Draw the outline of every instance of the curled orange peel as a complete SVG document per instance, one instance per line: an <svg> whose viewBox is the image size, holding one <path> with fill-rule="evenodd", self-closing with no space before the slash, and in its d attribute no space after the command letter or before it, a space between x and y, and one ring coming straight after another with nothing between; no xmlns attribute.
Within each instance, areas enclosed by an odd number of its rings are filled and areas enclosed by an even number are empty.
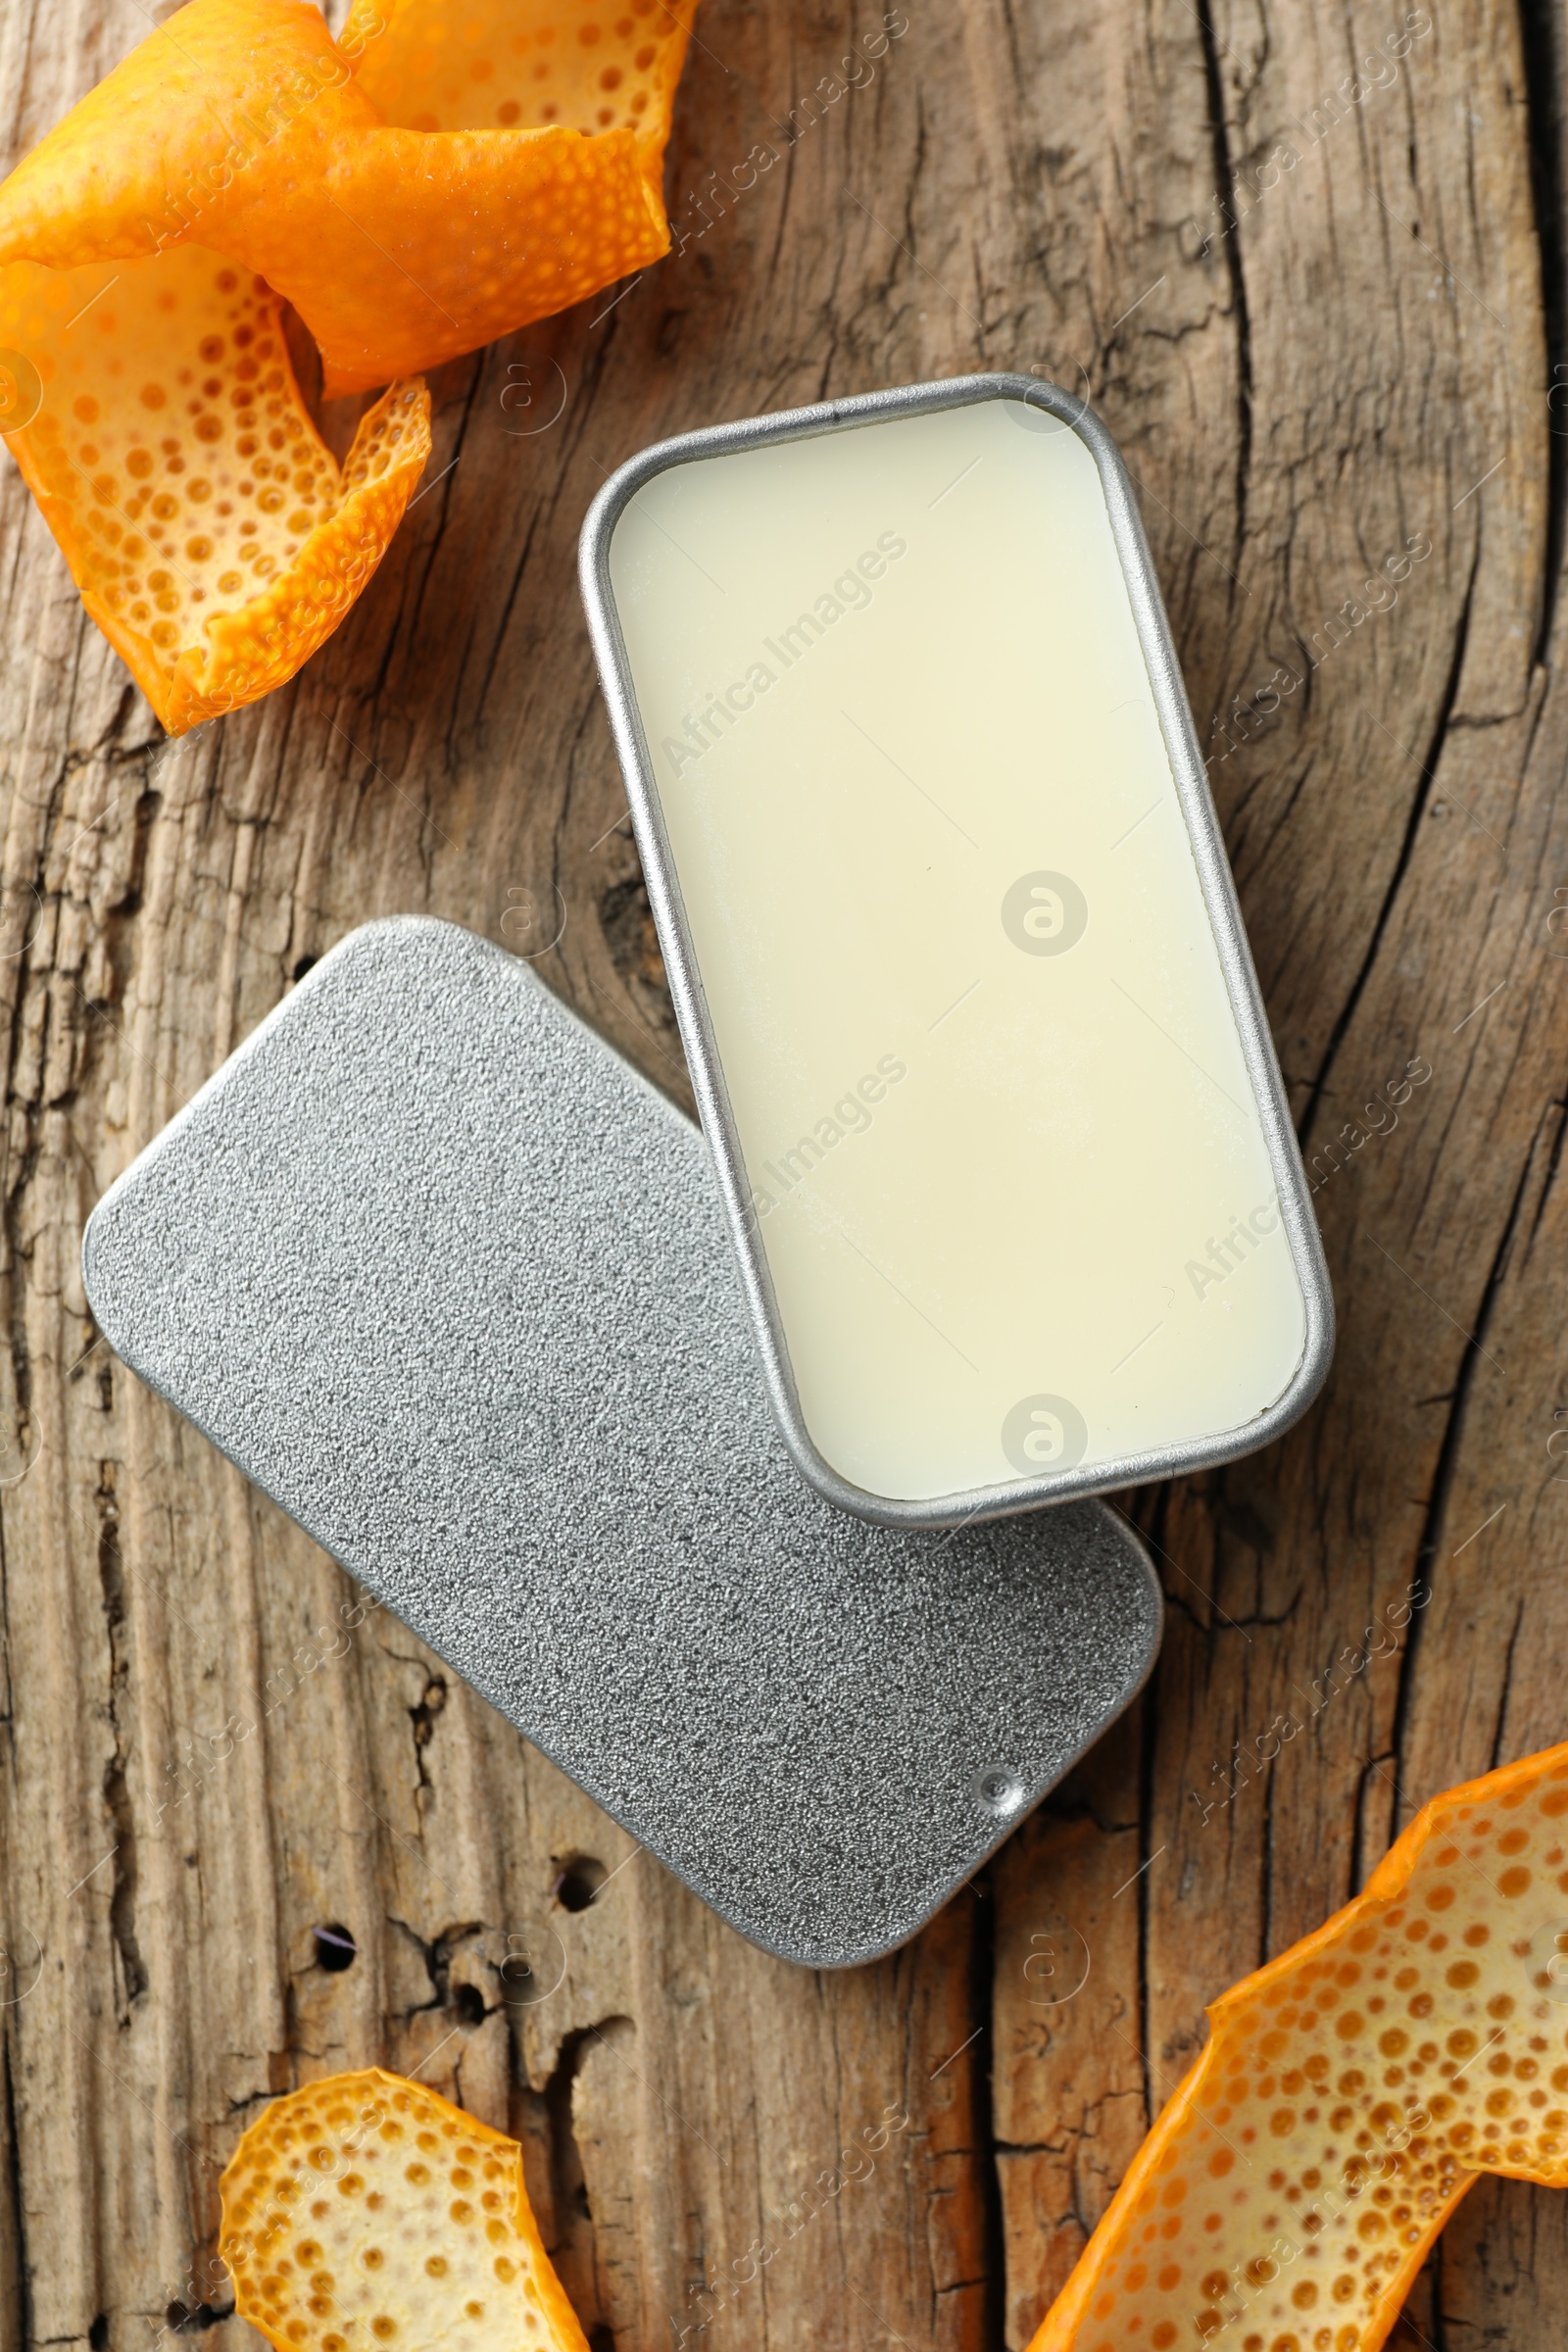
<svg viewBox="0 0 1568 2352"><path fill-rule="evenodd" d="M661 256L669 242L659 178L694 0L360 0L339 43L309 0L189 0L57 124L0 188L0 426L44 510L86 601L172 732L282 683L331 630L381 558L428 452L428 411L417 373L581 299ZM327 397L392 383L388 401L368 416L341 477L309 417L282 344L280 303L291 304L321 349Z"/></svg>
<svg viewBox="0 0 1568 2352"><path fill-rule="evenodd" d="M1210 2011L1211 2038L1154 2125L1062 2292L1035 2336L1029 2352L1163 2352L1206 2345L1228 2352L1377 2352L1444 2223L1482 2173L1568 2186L1568 1744L1521 1761L1432 1800L1384 1858L1362 1894L1311 1936L1225 1994Z"/></svg>
<svg viewBox="0 0 1568 2352"><path fill-rule="evenodd" d="M327 2078L270 2104L246 2130L222 2177L220 2255L233 2277L236 2314L254 2325L279 2352L588 2352L583 2332L548 2260L527 2199L519 2145L421 2085L376 2068Z"/></svg>
<svg viewBox="0 0 1568 2352"><path fill-rule="evenodd" d="M669 240L658 178L694 0L382 0L360 7L337 45L310 0L188 0L42 140L0 189L0 263L27 258L59 270L91 260L147 258L188 238L260 274L299 312L323 353L328 397L422 370L563 308L661 256Z"/></svg>
<svg viewBox="0 0 1568 2352"><path fill-rule="evenodd" d="M147 262L52 270L22 262L0 270L0 358L10 399L27 415L8 443L66 557L87 612L115 645L171 734L244 704L287 680L335 627L377 565L429 453L429 401L421 382L397 385L366 416L346 466L340 470L305 411L288 360L278 302L263 282L207 249L186 244Z"/></svg>

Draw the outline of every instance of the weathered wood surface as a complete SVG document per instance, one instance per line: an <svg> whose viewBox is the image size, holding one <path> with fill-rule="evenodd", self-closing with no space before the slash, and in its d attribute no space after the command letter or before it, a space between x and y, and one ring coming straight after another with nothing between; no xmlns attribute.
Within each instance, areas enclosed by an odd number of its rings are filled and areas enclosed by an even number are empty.
<svg viewBox="0 0 1568 2352"><path fill-rule="evenodd" d="M1346 1899L1420 1798L1568 1731L1567 1187L1560 1176L1568 1055L1568 692L1562 564L1568 466L1559 15L1547 0L1432 0L1431 12L1315 0L906 0L908 29L832 104L807 99L881 19L858 0L707 0L669 166L682 250L632 289L443 371L431 478L363 607L291 691L169 748L91 624L13 470L4 473L0 997L8 1029L0 1431L4 1607L0 2337L136 2352L175 2326L227 2352L247 2337L213 2260L218 2173L254 2103L310 2073L382 2060L523 2132L546 2231L599 2352L712 2343L947 2352L1023 2343L1202 2032L1203 2000ZM1216 1476L1136 1499L1167 1578L1171 1632L1147 1700L924 1936L884 1967L812 1978L746 1949L389 1622L344 1623L345 1580L95 1343L76 1269L84 1214L112 1177L325 947L368 915L430 909L526 950L566 917L540 969L659 1081L688 1099L571 578L575 529L605 471L646 439L704 420L973 367L1036 368L1094 393L1137 474L1317 1193L1342 1320L1329 1391L1288 1443ZM1556 2352L1568 2313L1568 2199L1486 2183L1460 2213L1396 2342ZM146 30L136 0L5 0L0 78L14 156ZM811 2189L888 2113L909 2120L836 2196ZM567 1972L548 1998L523 2003L507 1950L556 1951ZM318 1926L348 1927L360 1957L335 1974L319 1965ZM1363 1108L1416 1059L1432 1074L1389 1111Z"/></svg>

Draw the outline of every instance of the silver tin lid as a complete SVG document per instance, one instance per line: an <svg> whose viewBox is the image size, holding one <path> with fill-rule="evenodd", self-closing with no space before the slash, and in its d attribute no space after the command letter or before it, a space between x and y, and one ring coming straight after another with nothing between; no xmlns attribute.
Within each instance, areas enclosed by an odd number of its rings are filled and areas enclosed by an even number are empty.
<svg viewBox="0 0 1568 2352"><path fill-rule="evenodd" d="M915 1931L1135 1696L1157 1649L1161 1600L1145 1551L1105 1507L1083 1503L954 1534L871 1529L811 1494L778 1441L698 1130L504 951L452 925L409 917L360 929L323 959L108 1192L90 1219L82 1254L92 1310L117 1352L706 1901L756 1943L800 1963L842 1966L875 1957Z"/></svg>

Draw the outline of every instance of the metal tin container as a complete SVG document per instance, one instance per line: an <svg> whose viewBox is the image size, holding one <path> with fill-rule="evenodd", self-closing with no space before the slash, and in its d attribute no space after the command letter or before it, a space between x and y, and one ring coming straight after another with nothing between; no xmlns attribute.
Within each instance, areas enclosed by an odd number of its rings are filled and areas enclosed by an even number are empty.
<svg viewBox="0 0 1568 2352"><path fill-rule="evenodd" d="M1267 1444L1306 1407L1333 1348L1332 1297L1236 896L1129 478L1108 433L1078 400L1033 378L997 374L889 391L695 432L651 448L620 468L596 500L581 536L582 588L672 995L775 1414L802 1473L828 1499L881 1525L954 1525L1194 1470Z"/></svg>
<svg viewBox="0 0 1568 2352"><path fill-rule="evenodd" d="M1123 1520L1097 1503L956 1535L867 1529L808 1493L777 1443L702 1140L693 1126L506 952L453 925L413 917L365 927L328 954L108 1192L89 1220L82 1260L92 1311L116 1351L710 1905L760 1945L805 1965L844 1965L871 1958L914 1933L1138 1692L1158 1645L1161 1599L1145 1550Z"/></svg>

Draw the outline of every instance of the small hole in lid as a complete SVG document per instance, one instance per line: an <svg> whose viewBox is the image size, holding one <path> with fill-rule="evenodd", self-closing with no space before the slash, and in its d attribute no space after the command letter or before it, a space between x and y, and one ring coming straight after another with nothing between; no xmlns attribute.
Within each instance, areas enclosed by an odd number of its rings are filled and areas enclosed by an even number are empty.
<svg viewBox="0 0 1568 2352"><path fill-rule="evenodd" d="M1026 1792L1023 1781L1015 1771L1005 1767L993 1767L978 1775L974 1784L975 1793L982 1805L995 1814L1005 1817L1017 1812L1023 1803Z"/></svg>

